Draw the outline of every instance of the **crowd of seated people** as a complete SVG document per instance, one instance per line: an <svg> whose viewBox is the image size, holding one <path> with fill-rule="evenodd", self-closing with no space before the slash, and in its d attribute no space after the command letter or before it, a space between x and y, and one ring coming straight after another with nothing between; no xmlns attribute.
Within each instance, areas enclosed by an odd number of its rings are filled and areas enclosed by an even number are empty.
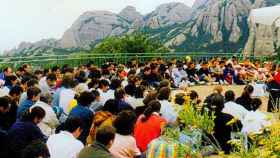
<svg viewBox="0 0 280 158"><path fill-rule="evenodd" d="M100 67L96 66L92 63L75 67L65 65L61 67L55 66L49 69L33 69L31 65L25 64L15 70L10 67L4 68L0 76L0 157L50 158L107 158L111 157L122 158L149 157L146 151L151 151L149 144L161 136L162 132L166 125L178 123L178 114L184 102L185 95L189 95L195 105L203 104L208 110L214 112L215 118L214 136L223 150L227 153L232 149L227 142L230 138L231 132L239 130L244 133L257 132L271 123L265 121L264 113L258 110L262 101L251 97L255 88L248 83L259 82L267 84L269 88L280 88L280 67L269 62L261 63L257 61L253 63L246 59L239 62L235 56L229 59L223 58L214 58L208 61L197 62L189 60L178 60L164 61L160 58L143 63L139 63L135 59L124 65L111 62L106 63ZM174 95L175 99L171 99L175 88L179 88L183 85L205 84L246 85L241 96L235 96L235 91L228 91L224 93L221 86L216 87L214 92L208 96L204 102L200 101L198 92L194 91ZM225 124L233 118L238 118L238 129L232 128ZM195 110L203 110L198 105ZM252 124L249 120L257 120Z"/></svg>

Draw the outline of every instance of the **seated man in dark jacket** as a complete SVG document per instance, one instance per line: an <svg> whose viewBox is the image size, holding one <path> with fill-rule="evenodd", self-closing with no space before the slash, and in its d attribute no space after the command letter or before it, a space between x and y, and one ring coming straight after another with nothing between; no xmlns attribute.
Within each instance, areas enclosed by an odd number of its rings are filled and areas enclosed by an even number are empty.
<svg viewBox="0 0 280 158"><path fill-rule="evenodd" d="M115 130L113 127L109 126L105 126L98 129L96 135L96 140L94 144L90 146L85 148L79 153L78 158L113 158L108 149L110 148L113 143L115 136Z"/></svg>

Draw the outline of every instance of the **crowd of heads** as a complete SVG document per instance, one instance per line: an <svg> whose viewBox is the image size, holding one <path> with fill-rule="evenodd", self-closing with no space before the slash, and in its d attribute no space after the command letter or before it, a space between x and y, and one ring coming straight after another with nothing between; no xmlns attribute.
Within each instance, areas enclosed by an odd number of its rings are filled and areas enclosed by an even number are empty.
<svg viewBox="0 0 280 158"><path fill-rule="evenodd" d="M87 144L87 136L92 136L94 140L108 147L112 146L116 133L122 135L133 135L136 124L138 124L138 117L141 123L149 122L149 118L155 114L161 115L162 109L166 107L165 102L171 103L179 107L184 105L186 96L196 105L202 104L198 93L194 91L179 93L173 96L172 92L178 89L183 89L188 86L204 84L239 85L246 85L240 98L251 101L245 107L249 110L256 111L263 102L259 99L252 99L251 96L254 90L252 86L247 84L254 82L268 83L273 82L280 85L280 67L270 62L259 63L260 61L251 62L247 59L239 61L235 56L229 59L216 57L206 61L191 61L189 57L184 60L171 59L170 61L165 61L160 58L141 63L134 59L124 65L108 62L99 67L91 63L72 68L68 65L61 66L56 66L46 69L38 69L34 70L31 65L25 64L15 70L9 67L5 68L0 75L0 96L0 113L10 120L9 124L0 128L8 133L14 128L15 121L31 122L37 125L42 122L47 113L41 106L32 106L38 102L42 102L49 105L53 110L59 123L54 128L55 132L63 131L67 131L72 134L84 144ZM236 101L237 96L234 91L230 90L224 93L221 86L217 86L214 90L214 94L209 94L209 100L203 101L206 107L217 114L221 113L224 107L225 102ZM39 152L43 157L48 157L49 154L43 142L30 143L26 148L20 150L20 152L28 157L37 156ZM114 117L112 123L108 126L101 126L101 123L106 116ZM34 146L39 147L33 151ZM80 138L82 134L84 138Z"/></svg>

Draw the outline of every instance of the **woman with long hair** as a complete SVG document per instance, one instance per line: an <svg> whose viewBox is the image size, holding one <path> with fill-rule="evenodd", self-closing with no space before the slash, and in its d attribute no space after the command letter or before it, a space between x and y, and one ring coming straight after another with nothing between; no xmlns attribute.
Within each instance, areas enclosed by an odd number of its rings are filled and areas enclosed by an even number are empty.
<svg viewBox="0 0 280 158"><path fill-rule="evenodd" d="M249 85L245 86L245 87L241 96L237 98L235 102L238 104L242 105L245 108L250 111L254 109L252 105L252 100L251 96L254 90L254 87L252 85Z"/></svg>

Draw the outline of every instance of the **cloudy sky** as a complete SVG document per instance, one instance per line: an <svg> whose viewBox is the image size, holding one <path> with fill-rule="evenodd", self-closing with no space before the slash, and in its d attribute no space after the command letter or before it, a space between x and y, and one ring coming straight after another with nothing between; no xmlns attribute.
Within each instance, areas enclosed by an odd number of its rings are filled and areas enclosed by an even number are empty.
<svg viewBox="0 0 280 158"><path fill-rule="evenodd" d="M4 50L13 48L23 41L29 41L33 42L45 38L60 38L65 30L70 27L76 18L84 12L90 10L105 10L112 11L117 13L127 5L132 5L136 7L138 11L144 14L148 13L154 9L159 5L163 3L174 2L183 2L188 5L191 6L194 0L124 0L1 0L0 9L0 19L1 23L0 26L0 52Z"/></svg>

